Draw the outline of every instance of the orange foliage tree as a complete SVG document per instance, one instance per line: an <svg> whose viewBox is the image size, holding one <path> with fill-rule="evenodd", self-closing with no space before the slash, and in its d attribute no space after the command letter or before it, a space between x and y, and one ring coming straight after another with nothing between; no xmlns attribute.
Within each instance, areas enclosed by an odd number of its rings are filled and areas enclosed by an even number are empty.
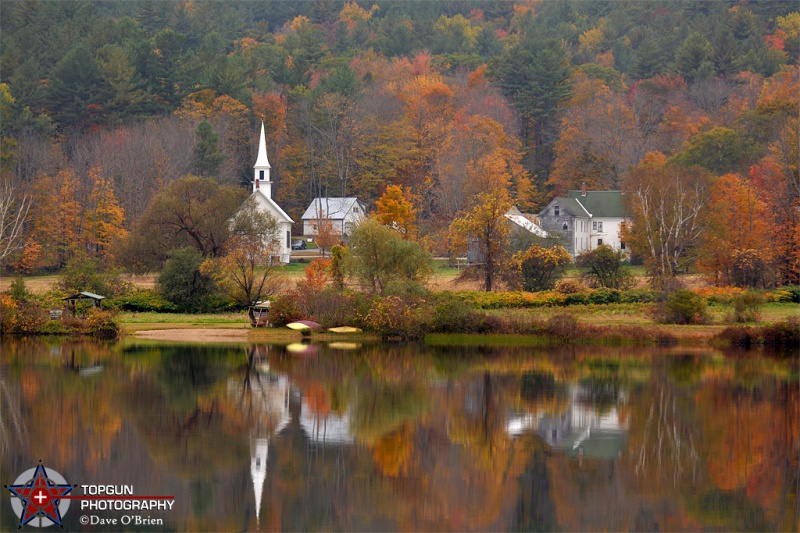
<svg viewBox="0 0 800 533"><path fill-rule="evenodd" d="M77 198L78 182L73 169L67 168L50 177L41 174L35 186L34 195L36 208L33 215L33 238L43 246L46 263L60 267L65 265L75 249L80 245L83 231L81 206Z"/></svg>
<svg viewBox="0 0 800 533"><path fill-rule="evenodd" d="M699 250L698 267L714 281L715 285L742 284L733 273L737 271L735 264L742 251L751 250L749 254L761 264L760 279L762 284L768 280L765 267L770 264L772 257L772 247L768 246L769 238L769 230L766 205L755 196L755 191L748 182L733 174L727 174L720 177L712 188L708 209L713 214ZM752 282L757 279L750 276Z"/></svg>
<svg viewBox="0 0 800 533"><path fill-rule="evenodd" d="M384 193L376 202L377 209L375 213L376 218L383 224L395 230L406 240L415 240L417 235L416 217L417 213L410 191L406 190L405 194L401 187L394 185L389 185Z"/></svg>

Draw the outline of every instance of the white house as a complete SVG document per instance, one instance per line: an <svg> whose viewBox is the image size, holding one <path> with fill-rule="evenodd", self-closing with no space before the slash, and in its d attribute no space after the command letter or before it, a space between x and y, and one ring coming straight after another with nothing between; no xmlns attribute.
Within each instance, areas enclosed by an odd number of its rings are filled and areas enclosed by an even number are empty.
<svg viewBox="0 0 800 533"><path fill-rule="evenodd" d="M566 197L555 197L539 215L541 227L550 234L560 235L564 246L573 257L596 248L604 243L615 250L626 250L626 243L620 239L620 229L627 218L623 203L623 193L619 191L587 191L583 188L579 191L570 189Z"/></svg>
<svg viewBox="0 0 800 533"><path fill-rule="evenodd" d="M271 197L271 187L270 166L267 155L264 126L262 121L260 136L258 154L254 169L253 191L250 197L256 201L259 211L270 213L278 222L280 226L278 248L276 255L279 256L281 262L288 263L290 258L291 250L291 232L293 221L286 213Z"/></svg>
<svg viewBox="0 0 800 533"><path fill-rule="evenodd" d="M343 198L315 198L302 216L304 235L319 235L320 225L330 223L332 232L347 236L355 225L364 219L367 215L365 205L355 197L347 197Z"/></svg>

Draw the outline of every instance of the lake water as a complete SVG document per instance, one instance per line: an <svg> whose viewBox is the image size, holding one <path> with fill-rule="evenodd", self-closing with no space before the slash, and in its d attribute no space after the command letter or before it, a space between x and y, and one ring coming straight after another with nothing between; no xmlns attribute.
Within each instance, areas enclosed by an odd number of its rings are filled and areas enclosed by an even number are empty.
<svg viewBox="0 0 800 533"><path fill-rule="evenodd" d="M102 531L301 531L762 530L797 530L800 526L800 390L797 358L775 359L756 352L724 353L702 348L561 348L388 346L339 343L304 346L246 345L198 346L136 342L102 344L80 341L3 340L0 376L2 479L6 486L40 461L72 484L130 486L135 495L175 496L172 511L81 511L86 500L73 500L63 519L67 530ZM7 496L0 504L0 529L15 531L19 522ZM83 519L152 519L143 525L81 525Z"/></svg>

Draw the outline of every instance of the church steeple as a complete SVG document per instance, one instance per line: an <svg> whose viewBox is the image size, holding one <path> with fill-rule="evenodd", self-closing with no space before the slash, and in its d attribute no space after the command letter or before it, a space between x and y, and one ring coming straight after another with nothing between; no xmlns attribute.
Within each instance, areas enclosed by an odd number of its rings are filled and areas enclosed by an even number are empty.
<svg viewBox="0 0 800 533"><path fill-rule="evenodd" d="M253 191L260 190L268 197L271 197L271 192L270 165L268 160L265 136L264 124L262 120L260 135L258 154L256 162L254 166L254 172Z"/></svg>
<svg viewBox="0 0 800 533"><path fill-rule="evenodd" d="M267 470L268 448L269 439L263 438L257 438L255 442L253 453L253 457L251 457L251 476L254 488L255 503L255 507L257 522L259 521L264 482L266 478Z"/></svg>

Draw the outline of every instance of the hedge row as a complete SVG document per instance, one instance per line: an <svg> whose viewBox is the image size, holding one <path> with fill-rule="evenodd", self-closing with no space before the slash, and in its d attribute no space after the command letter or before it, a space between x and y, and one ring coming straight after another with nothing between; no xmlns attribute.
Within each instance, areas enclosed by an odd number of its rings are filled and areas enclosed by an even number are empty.
<svg viewBox="0 0 800 533"><path fill-rule="evenodd" d="M452 297L457 298L479 309L519 308L550 307L593 304L597 305L619 303L651 303L658 300L659 293L648 289L634 289L622 291L613 289L594 289L570 294L565 294L555 291L545 291L533 293L520 291L508 292L490 292L466 291L449 293Z"/></svg>

